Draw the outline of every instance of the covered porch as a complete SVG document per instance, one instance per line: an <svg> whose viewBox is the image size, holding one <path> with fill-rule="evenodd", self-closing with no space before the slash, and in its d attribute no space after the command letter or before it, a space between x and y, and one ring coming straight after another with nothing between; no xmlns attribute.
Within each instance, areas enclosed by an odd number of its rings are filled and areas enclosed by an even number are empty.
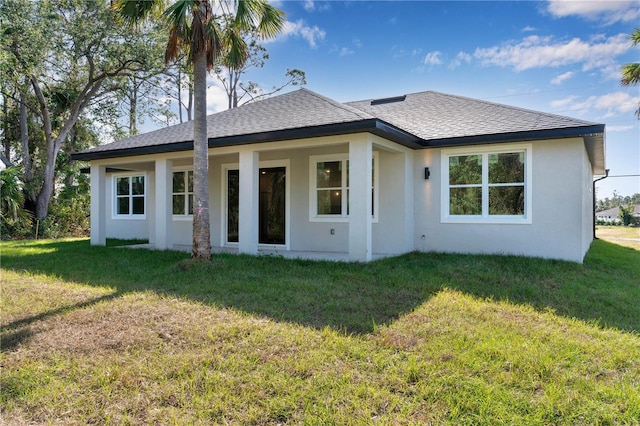
<svg viewBox="0 0 640 426"><path fill-rule="evenodd" d="M369 133L355 134L246 145L209 148L209 185L211 237L212 252L273 255L295 258L363 262L413 251L413 150ZM187 208L184 214L176 214L176 197L189 198L189 190L184 189L177 195L174 181L178 172L185 176L192 166L191 151L91 161L91 244L104 245L107 237L149 239L147 248L191 251L191 232L193 213ZM263 174L277 168L284 182L282 189L282 240L265 241L262 235L265 217ZM144 176L146 208L140 217L118 217L114 203L119 195L114 183L120 175L112 171L137 172ZM326 167L326 173L339 171L343 174L338 183L321 184L318 180ZM236 186L231 188L232 175Z"/></svg>

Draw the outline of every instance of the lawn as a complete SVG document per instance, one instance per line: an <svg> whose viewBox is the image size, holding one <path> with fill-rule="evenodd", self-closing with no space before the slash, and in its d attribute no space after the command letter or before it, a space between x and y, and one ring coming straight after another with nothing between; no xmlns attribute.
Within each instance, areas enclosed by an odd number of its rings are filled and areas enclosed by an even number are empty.
<svg viewBox="0 0 640 426"><path fill-rule="evenodd" d="M210 264L192 263L184 253L90 246L87 240L0 242L2 271L0 382L2 418L6 424L524 424L640 424L640 251L601 240L595 242L583 265L519 257L412 254L365 264L330 263L267 257L220 255Z"/></svg>
<svg viewBox="0 0 640 426"><path fill-rule="evenodd" d="M597 226L596 233L597 237L613 243L628 247L635 248L636 250L640 250L640 227L620 226Z"/></svg>

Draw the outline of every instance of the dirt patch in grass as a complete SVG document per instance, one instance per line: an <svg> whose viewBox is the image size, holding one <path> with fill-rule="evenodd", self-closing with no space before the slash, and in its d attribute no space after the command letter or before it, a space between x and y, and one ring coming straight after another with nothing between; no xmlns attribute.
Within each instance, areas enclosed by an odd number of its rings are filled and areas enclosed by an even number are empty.
<svg viewBox="0 0 640 426"><path fill-rule="evenodd" d="M608 241L615 244L640 250L640 227L610 226L598 226L596 229L596 236L601 239Z"/></svg>

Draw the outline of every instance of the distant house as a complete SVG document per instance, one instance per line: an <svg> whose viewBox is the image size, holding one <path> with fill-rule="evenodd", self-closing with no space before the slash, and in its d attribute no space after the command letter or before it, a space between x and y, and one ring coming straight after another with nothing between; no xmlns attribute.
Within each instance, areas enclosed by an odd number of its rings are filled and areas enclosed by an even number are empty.
<svg viewBox="0 0 640 426"><path fill-rule="evenodd" d="M604 125L571 118L430 91L389 98L342 103L303 89L208 116L211 244L213 249L255 254L265 249L294 255L314 253L318 257L361 261L418 250L423 252L494 253L534 256L582 262L592 240L593 210L592 178L605 173ZM104 246L106 237L146 238L159 250L192 243L192 148L193 122L189 122L124 139L75 154L74 159L91 161L91 243Z"/></svg>
<svg viewBox="0 0 640 426"><path fill-rule="evenodd" d="M596 213L595 215L597 220L607 223L614 224L623 222L619 217L620 208L618 207L609 209L605 210ZM634 211L633 216L640 218L640 205L634 205Z"/></svg>

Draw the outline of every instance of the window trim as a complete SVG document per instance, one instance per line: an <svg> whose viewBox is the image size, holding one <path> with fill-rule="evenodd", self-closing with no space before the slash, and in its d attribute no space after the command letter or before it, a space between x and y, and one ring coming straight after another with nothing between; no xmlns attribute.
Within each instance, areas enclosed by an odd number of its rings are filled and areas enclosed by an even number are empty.
<svg viewBox="0 0 640 426"><path fill-rule="evenodd" d="M474 147L454 148L442 149L441 154L441 223L497 224L532 224L532 195L533 191L532 166L533 149L531 143L517 143ZM516 152L524 152L525 158L525 177L524 184L525 198L524 215L520 216L508 215L488 215L488 191L490 187L488 180L488 156L492 154L513 153ZM450 206L449 158L463 155L482 155L482 180L481 184L482 192L482 207L483 213L479 215L451 215L449 210Z"/></svg>
<svg viewBox="0 0 640 426"><path fill-rule="evenodd" d="M322 162L339 161L343 162L343 170L349 170L346 164L349 159L349 153L343 153L339 154L309 155L309 222L349 223L349 215L346 213L347 209L348 196L343 198L343 213L339 215L317 215L317 192L318 190L316 178L317 163ZM379 217L379 178L380 172L379 151L372 151L373 165L373 206L372 223L378 223ZM349 186L346 185L347 179L347 174L345 173L342 178L342 183L341 190L348 195Z"/></svg>
<svg viewBox="0 0 640 426"><path fill-rule="evenodd" d="M182 221L193 221L193 214L173 214L173 196L179 194L184 194L185 196L186 203L188 203L188 195L191 194L193 195L193 192L189 193L188 190L188 178L185 184L185 192L181 193L173 193L173 174L177 172L186 172L185 176L188 176L188 172L194 172L193 166L182 166L180 167L174 167L171 174L172 178L171 184L172 184L171 202L172 208L172 214L173 220ZM186 205L188 212L188 204L184 204Z"/></svg>
<svg viewBox="0 0 640 426"><path fill-rule="evenodd" d="M148 208L147 204L148 190L148 178L146 172L133 173L129 172L122 172L112 174L112 188L113 192L112 201L112 219L117 220L146 220L146 215ZM144 200L144 214L132 214L133 205L132 201L133 195L131 189L131 180L135 177L143 177L144 183L144 192L143 196ZM130 213L126 214L118 214L118 203L117 201L119 197L117 193L117 186L118 178L128 177L129 181L130 194L128 195L130 202Z"/></svg>

